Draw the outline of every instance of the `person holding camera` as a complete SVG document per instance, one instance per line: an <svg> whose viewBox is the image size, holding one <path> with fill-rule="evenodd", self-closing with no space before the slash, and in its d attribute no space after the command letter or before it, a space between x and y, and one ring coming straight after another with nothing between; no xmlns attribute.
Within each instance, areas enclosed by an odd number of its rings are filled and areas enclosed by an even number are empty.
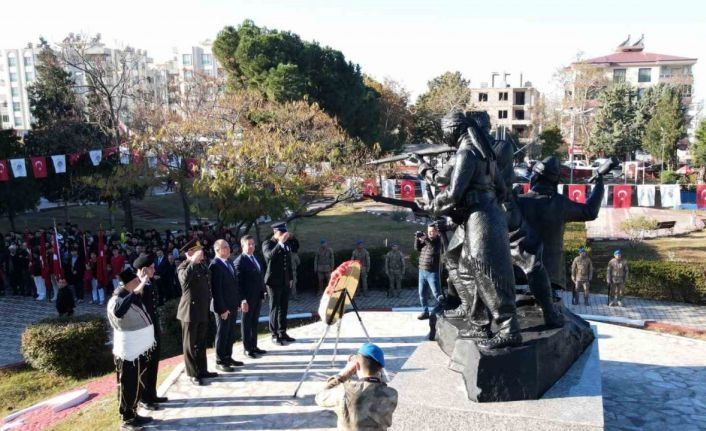
<svg viewBox="0 0 706 431"><path fill-rule="evenodd" d="M440 273L441 242L437 225L434 223L428 225L426 234L420 231L416 232L415 248L419 253L419 273L418 290L421 306L424 308L423 313L418 316L419 320L429 319L429 303L427 297L427 287L431 292L436 303L441 296Z"/></svg>

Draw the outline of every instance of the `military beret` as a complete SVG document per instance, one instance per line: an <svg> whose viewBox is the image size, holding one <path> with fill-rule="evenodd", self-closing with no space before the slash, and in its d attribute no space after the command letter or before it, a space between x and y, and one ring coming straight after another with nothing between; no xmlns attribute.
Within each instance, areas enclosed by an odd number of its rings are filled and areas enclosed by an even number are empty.
<svg viewBox="0 0 706 431"><path fill-rule="evenodd" d="M144 254L139 256L139 257L135 259L132 265L135 270L148 267L152 265L154 262L154 257L150 254Z"/></svg>
<svg viewBox="0 0 706 431"><path fill-rule="evenodd" d="M385 362L384 355L382 349L378 346L374 344L370 343L364 343L359 349L357 353L363 356L369 357L379 363L383 367L385 366Z"/></svg>
<svg viewBox="0 0 706 431"><path fill-rule="evenodd" d="M129 284L128 283L137 277L133 270L129 269L126 269L118 274L118 278L123 285Z"/></svg>

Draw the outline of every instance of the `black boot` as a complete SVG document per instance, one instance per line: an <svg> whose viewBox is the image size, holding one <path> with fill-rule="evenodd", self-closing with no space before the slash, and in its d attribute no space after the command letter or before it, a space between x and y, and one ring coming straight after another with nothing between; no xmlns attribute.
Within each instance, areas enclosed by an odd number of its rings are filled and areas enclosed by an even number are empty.
<svg viewBox="0 0 706 431"><path fill-rule="evenodd" d="M585 306L589 306L590 305L589 302L589 296L587 295L585 295L584 300L584 304Z"/></svg>
<svg viewBox="0 0 706 431"><path fill-rule="evenodd" d="M579 303L579 297L577 292L575 290L572 294L572 305L578 305Z"/></svg>
<svg viewBox="0 0 706 431"><path fill-rule="evenodd" d="M429 318L429 329L428 340L433 341L435 340L436 333L436 329L437 317L435 313L431 313L430 317Z"/></svg>

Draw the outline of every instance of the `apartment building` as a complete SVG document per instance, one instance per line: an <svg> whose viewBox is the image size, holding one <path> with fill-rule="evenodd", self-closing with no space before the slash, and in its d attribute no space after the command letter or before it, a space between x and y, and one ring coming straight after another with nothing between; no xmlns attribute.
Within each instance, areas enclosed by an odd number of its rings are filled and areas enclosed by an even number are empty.
<svg viewBox="0 0 706 431"><path fill-rule="evenodd" d="M539 91L528 81L524 81L521 73L516 86L512 86L509 81L510 73L503 73L502 77L497 73L492 73L490 85L486 82L482 82L480 87L471 88L471 109L478 109L487 111L490 117L492 128L497 132L498 136L502 136L506 133L511 132L519 136L521 144L530 142L534 135L533 124L534 108L539 99Z"/></svg>
<svg viewBox="0 0 706 431"><path fill-rule="evenodd" d="M29 107L27 88L35 79L35 67L39 50L30 43L27 47L19 49L0 49L0 129L13 129L23 132L31 128L32 119Z"/></svg>

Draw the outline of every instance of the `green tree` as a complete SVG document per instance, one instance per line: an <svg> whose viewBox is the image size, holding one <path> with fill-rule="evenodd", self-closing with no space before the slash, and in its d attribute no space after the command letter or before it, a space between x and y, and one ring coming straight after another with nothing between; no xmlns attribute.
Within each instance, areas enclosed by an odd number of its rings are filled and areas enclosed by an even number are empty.
<svg viewBox="0 0 706 431"><path fill-rule="evenodd" d="M429 140L436 142L440 142L442 138L440 120L444 115L453 110L464 110L470 108L470 81L464 78L460 72L447 72L427 82L427 91L420 95L413 107L414 117L414 123L413 138L418 141Z"/></svg>
<svg viewBox="0 0 706 431"><path fill-rule="evenodd" d="M645 149L654 156L660 155L663 162L667 162L668 169L673 169L677 164L677 146L680 140L686 136L686 122L685 109L681 102L681 95L679 91L669 91L663 93L657 104L653 115L645 127L644 138L643 144Z"/></svg>
<svg viewBox="0 0 706 431"><path fill-rule="evenodd" d="M347 61L341 52L328 47L322 47L314 42L302 41L298 35L257 26L249 19L237 27L227 26L219 34L213 46L213 52L228 73L230 89L247 88L256 89L272 100L281 102L298 100L306 96L310 102L316 102L325 112L334 117L348 134L371 145L378 140L378 94L364 84L359 66Z"/></svg>
<svg viewBox="0 0 706 431"><path fill-rule="evenodd" d="M380 146L381 151L386 152L394 151L399 149L407 142L410 137L413 123L413 116L409 107L410 93L399 83L386 77L381 83L365 75L365 84L380 95L379 102L380 113L379 120L379 129L378 133Z"/></svg>
<svg viewBox="0 0 706 431"><path fill-rule="evenodd" d="M556 154L563 143L563 137L559 128L555 123L546 127L539 136L540 141L542 142L541 151L541 157L542 159Z"/></svg>
<svg viewBox="0 0 706 431"><path fill-rule="evenodd" d="M621 83L604 89L598 98L599 105L591 130L590 141L587 147L590 153L608 155L628 155L637 149L639 144L635 130L636 96L634 89L627 84Z"/></svg>
<svg viewBox="0 0 706 431"><path fill-rule="evenodd" d="M699 124L695 132L695 139L690 149L693 158L696 165L702 167L706 167L706 120L702 120Z"/></svg>
<svg viewBox="0 0 706 431"><path fill-rule="evenodd" d="M0 182L0 214L5 214L8 218L12 230L17 231L15 222L17 215L25 211L35 209L39 199L39 190L37 186L37 180L31 177L22 177L18 178L13 178L7 181ZM0 130L0 160L5 160L13 158L23 158L27 156L24 148L14 130ZM32 170L28 165L27 169Z"/></svg>

